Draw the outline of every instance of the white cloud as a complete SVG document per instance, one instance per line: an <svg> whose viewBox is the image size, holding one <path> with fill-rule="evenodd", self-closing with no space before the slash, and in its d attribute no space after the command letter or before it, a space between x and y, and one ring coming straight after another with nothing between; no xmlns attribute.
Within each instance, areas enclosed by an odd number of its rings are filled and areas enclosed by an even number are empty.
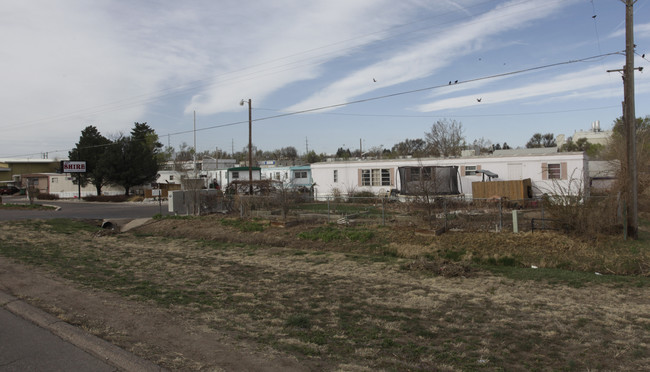
<svg viewBox="0 0 650 372"><path fill-rule="evenodd" d="M650 23L643 24L634 24L634 31L635 39L644 38L650 38ZM612 38L624 36L626 32L624 27L609 34L607 37Z"/></svg>
<svg viewBox="0 0 650 372"><path fill-rule="evenodd" d="M584 99L605 95L611 97L612 93L611 86L612 80L604 71L601 65L576 72L560 75L547 81L529 84L515 88L478 92L471 95L467 95L440 100L417 107L417 111L430 112L448 109L454 109L479 105L487 105L526 100L530 101L530 98L550 98L554 99L571 97L575 98L579 96ZM481 103L476 102L476 98L481 98Z"/></svg>
<svg viewBox="0 0 650 372"><path fill-rule="evenodd" d="M531 21L544 18L561 9L571 2L550 2L541 8L537 2L508 2L474 19L464 22L434 36L398 51L391 57L359 70L332 84L303 101L288 108L289 111L297 111L310 108L319 107L350 101L359 96L383 87L390 86L432 75L439 69L452 63L455 59L468 54L482 47L481 43L493 36L529 25ZM456 77L439 78L438 84L443 84L447 80L456 80ZM379 84L373 84L369 82L372 77L377 77Z"/></svg>

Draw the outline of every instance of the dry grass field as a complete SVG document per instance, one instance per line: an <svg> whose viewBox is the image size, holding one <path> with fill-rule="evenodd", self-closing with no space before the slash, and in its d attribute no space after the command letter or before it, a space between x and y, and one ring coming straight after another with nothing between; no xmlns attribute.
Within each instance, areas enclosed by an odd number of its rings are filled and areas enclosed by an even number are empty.
<svg viewBox="0 0 650 372"><path fill-rule="evenodd" d="M180 370L462 371L473 370L645 370L650 363L650 255L647 230L638 242L623 242L620 238L604 237L580 239L555 233L448 233L438 236L419 234L409 228L345 227L330 225L300 225L284 228L272 227L265 221L244 221L214 217L156 220L130 233L116 234L97 229L91 222L58 220L3 223L0 227L0 288L22 298L166 368Z"/></svg>

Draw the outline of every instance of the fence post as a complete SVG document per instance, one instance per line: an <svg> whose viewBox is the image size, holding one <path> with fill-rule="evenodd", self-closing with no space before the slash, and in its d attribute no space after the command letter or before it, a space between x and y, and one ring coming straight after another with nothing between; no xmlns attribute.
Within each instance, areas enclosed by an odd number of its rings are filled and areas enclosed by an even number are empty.
<svg viewBox="0 0 650 372"><path fill-rule="evenodd" d="M382 198L382 225L385 226L385 198Z"/></svg>
<svg viewBox="0 0 650 372"><path fill-rule="evenodd" d="M447 220L447 199L445 198L443 198L443 203L444 221L444 226L446 232L448 229Z"/></svg>
<svg viewBox="0 0 650 372"><path fill-rule="evenodd" d="M512 211L513 227L513 233L517 233L519 232L518 225L518 211L519 210L515 209Z"/></svg>
<svg viewBox="0 0 650 372"><path fill-rule="evenodd" d="M327 217L328 215L327 221L329 224L330 220L330 196L327 196Z"/></svg>
<svg viewBox="0 0 650 372"><path fill-rule="evenodd" d="M542 229L545 229L545 224L544 207L544 200L542 199L540 199L541 209L542 227Z"/></svg>
<svg viewBox="0 0 650 372"><path fill-rule="evenodd" d="M503 221L502 204L502 200L503 200L500 196L499 201L499 231L500 233L503 229Z"/></svg>
<svg viewBox="0 0 650 372"><path fill-rule="evenodd" d="M244 198L242 197L244 196L240 197L240 218L243 219L244 215L244 211L243 202Z"/></svg>

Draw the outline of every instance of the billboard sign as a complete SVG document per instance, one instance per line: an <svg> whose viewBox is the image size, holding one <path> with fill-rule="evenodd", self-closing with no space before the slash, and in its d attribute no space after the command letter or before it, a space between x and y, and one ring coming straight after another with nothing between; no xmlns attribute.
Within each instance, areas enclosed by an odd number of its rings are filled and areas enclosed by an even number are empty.
<svg viewBox="0 0 650 372"><path fill-rule="evenodd" d="M84 161L64 161L63 164L63 172L66 173L82 173L86 172L86 162Z"/></svg>

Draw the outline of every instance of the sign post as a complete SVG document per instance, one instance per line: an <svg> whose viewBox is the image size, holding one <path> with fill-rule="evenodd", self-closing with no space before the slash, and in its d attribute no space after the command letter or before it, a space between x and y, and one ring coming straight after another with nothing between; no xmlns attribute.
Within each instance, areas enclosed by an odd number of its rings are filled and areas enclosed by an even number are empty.
<svg viewBox="0 0 650 372"><path fill-rule="evenodd" d="M159 205L159 211L160 215L162 215L161 198L162 200L161 189L152 189L152 196L156 197L156 196L158 197Z"/></svg>
<svg viewBox="0 0 650 372"><path fill-rule="evenodd" d="M77 173L78 189L78 197L81 201L81 174L86 172L86 161L63 161L63 173Z"/></svg>

